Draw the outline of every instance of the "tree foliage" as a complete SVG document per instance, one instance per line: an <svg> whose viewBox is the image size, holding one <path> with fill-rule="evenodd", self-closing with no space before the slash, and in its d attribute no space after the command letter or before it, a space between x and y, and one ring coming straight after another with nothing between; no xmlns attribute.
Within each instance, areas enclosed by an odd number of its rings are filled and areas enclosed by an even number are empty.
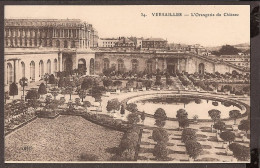
<svg viewBox="0 0 260 168"><path fill-rule="evenodd" d="M216 122L213 126L214 128L221 131L222 132L226 127L225 123L221 121Z"/></svg>
<svg viewBox="0 0 260 168"><path fill-rule="evenodd" d="M212 120L213 120L213 121L215 125L216 120L219 120L220 118L221 111L220 113L220 111L216 109L211 109L213 110L209 110L208 113Z"/></svg>
<svg viewBox="0 0 260 168"><path fill-rule="evenodd" d="M188 140L185 144L186 149L187 153L189 156L189 157L194 159L195 160L201 153L203 149L202 148L201 144L198 142L194 140Z"/></svg>
<svg viewBox="0 0 260 168"><path fill-rule="evenodd" d="M227 131L220 133L220 138L224 140L222 141L226 141L230 143L229 144L235 140L235 133L234 133L230 131Z"/></svg>
<svg viewBox="0 0 260 168"><path fill-rule="evenodd" d="M154 119L157 120L164 121L168 118L167 117L165 110L161 108L159 108L155 111L154 115Z"/></svg>
<svg viewBox="0 0 260 168"><path fill-rule="evenodd" d="M10 86L9 89L9 95L12 96L18 95L18 86L16 85L17 84L13 82Z"/></svg>
<svg viewBox="0 0 260 168"><path fill-rule="evenodd" d="M231 110L229 113L230 118L234 119L234 124L236 124L236 119L240 117L241 115L240 111L238 110Z"/></svg>
<svg viewBox="0 0 260 168"><path fill-rule="evenodd" d="M44 83L41 83L38 90L38 93L41 95L47 94L47 90Z"/></svg>
<svg viewBox="0 0 260 168"><path fill-rule="evenodd" d="M245 132L248 133L246 132L250 130L250 121L248 120L241 120L239 126L238 124L238 129L243 131L247 131Z"/></svg>
<svg viewBox="0 0 260 168"><path fill-rule="evenodd" d="M127 119L130 124L137 124L139 121L140 123L140 119L138 114L136 113L130 113L129 115L128 113Z"/></svg>
<svg viewBox="0 0 260 168"><path fill-rule="evenodd" d="M162 142L167 143L169 140L169 136L167 130L163 128L154 128L153 130L152 137L154 141L158 143Z"/></svg>
<svg viewBox="0 0 260 168"><path fill-rule="evenodd" d="M182 137L181 135L182 142L186 143L187 141L192 140L196 140L196 133L194 129L189 128L185 128L182 132Z"/></svg>

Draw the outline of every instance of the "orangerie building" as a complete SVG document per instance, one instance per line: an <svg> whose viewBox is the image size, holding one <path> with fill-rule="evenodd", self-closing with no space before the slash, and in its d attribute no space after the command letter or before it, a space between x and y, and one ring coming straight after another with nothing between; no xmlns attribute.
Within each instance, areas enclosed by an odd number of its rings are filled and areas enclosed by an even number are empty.
<svg viewBox="0 0 260 168"><path fill-rule="evenodd" d="M31 82L38 81L43 78L45 73L57 75L58 71L67 71L79 68L85 68L87 75L101 74L103 70L114 66L119 71L139 71L156 72L156 69L166 70L174 74L177 70L191 73L197 72L200 73L208 72L212 73L217 71L221 73L236 71L243 73L248 73L249 69L242 68L235 65L213 59L201 54L199 50L187 52L165 51L161 48L156 51L156 45L148 50L134 50L120 49L105 51L98 49L98 34L92 25L77 19L5 19L5 35L4 39L5 53L5 87L7 91L9 85L14 82L18 83L22 77L26 77ZM151 38L149 43L152 43Z"/></svg>

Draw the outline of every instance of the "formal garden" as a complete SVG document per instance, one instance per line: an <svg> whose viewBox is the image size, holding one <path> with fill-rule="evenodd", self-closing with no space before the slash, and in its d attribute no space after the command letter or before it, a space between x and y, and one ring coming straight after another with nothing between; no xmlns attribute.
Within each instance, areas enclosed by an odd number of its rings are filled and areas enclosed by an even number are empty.
<svg viewBox="0 0 260 168"><path fill-rule="evenodd" d="M11 83L9 91L5 93L5 127L6 161L132 161L145 162L149 161L198 162L202 161L219 162L249 162L250 158L249 140L250 134L250 109L249 105L250 85L250 79L249 74L240 74L235 71L224 74L217 73L191 74L184 72L179 72L172 74L158 70L155 74L144 72L116 72L113 68L109 68L102 74L94 76L88 76L79 70L75 70L71 72L59 72L55 74L45 74L39 84L35 85L28 83L28 79L24 78L20 79L19 84ZM21 92L21 97L17 98L18 93Z"/></svg>

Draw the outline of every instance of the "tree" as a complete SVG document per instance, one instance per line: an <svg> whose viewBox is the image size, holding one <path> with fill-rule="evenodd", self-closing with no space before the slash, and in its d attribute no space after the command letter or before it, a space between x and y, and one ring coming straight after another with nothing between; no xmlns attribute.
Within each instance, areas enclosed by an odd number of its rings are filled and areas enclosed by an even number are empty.
<svg viewBox="0 0 260 168"><path fill-rule="evenodd" d="M167 144L163 143L158 143L154 146L153 155L154 156L155 156L157 160L162 160L166 159L168 155Z"/></svg>
<svg viewBox="0 0 260 168"><path fill-rule="evenodd" d="M238 55L239 51L240 52L242 51L240 50L239 49L234 47L235 46L228 45L224 45L219 49L221 50L212 52L213 54L218 56L223 55Z"/></svg>
<svg viewBox="0 0 260 168"><path fill-rule="evenodd" d="M217 121L219 122L216 122L213 126L215 129L220 130L221 133L226 127L225 123L221 121Z"/></svg>
<svg viewBox="0 0 260 168"><path fill-rule="evenodd" d="M179 127L184 128L189 126L188 113L187 114L186 110L182 109L179 109L177 112L176 117L179 123Z"/></svg>
<svg viewBox="0 0 260 168"><path fill-rule="evenodd" d="M220 138L224 140L222 141L226 141L230 143L229 144L235 140L235 134L233 132L229 131L225 131L225 132L220 133Z"/></svg>
<svg viewBox="0 0 260 168"><path fill-rule="evenodd" d="M49 80L49 74L46 73L44 76L44 80L46 83L46 89L47 87L47 83Z"/></svg>
<svg viewBox="0 0 260 168"><path fill-rule="evenodd" d="M239 161L248 161L250 158L250 149L248 147L241 145L237 143L233 143L229 145L230 150L232 151L235 158Z"/></svg>
<svg viewBox="0 0 260 168"><path fill-rule="evenodd" d="M168 78L167 80L166 78L166 83L169 87L170 86L173 84L173 80Z"/></svg>
<svg viewBox="0 0 260 168"><path fill-rule="evenodd" d="M91 108L91 103L88 101L84 101L83 103L83 107L87 110L90 106Z"/></svg>
<svg viewBox="0 0 260 168"><path fill-rule="evenodd" d="M201 99L197 99L199 98L195 99L195 103L197 104L201 104L202 100L201 102Z"/></svg>
<svg viewBox="0 0 260 168"><path fill-rule="evenodd" d="M162 84L161 79L161 75L156 75L156 79L155 84L157 86L161 86Z"/></svg>
<svg viewBox="0 0 260 168"><path fill-rule="evenodd" d="M13 96L13 99L15 95L18 95L18 87L14 82L10 85L9 90L9 95L12 96Z"/></svg>
<svg viewBox="0 0 260 168"><path fill-rule="evenodd" d="M81 89L87 90L92 87L93 83L93 80L91 78L87 78L82 82L81 87Z"/></svg>
<svg viewBox="0 0 260 168"><path fill-rule="evenodd" d="M145 112L143 111L140 117L143 123L144 123L145 117Z"/></svg>
<svg viewBox="0 0 260 168"><path fill-rule="evenodd" d="M102 92L104 91L104 87L100 86L96 86L96 84L90 91L91 96L96 99L94 100L97 102L99 100L101 100Z"/></svg>
<svg viewBox="0 0 260 168"><path fill-rule="evenodd" d="M103 84L105 88L109 88L113 83L113 82L110 78L107 78L103 79Z"/></svg>
<svg viewBox="0 0 260 168"><path fill-rule="evenodd" d="M113 84L118 90L122 85L122 81L117 80L113 82Z"/></svg>
<svg viewBox="0 0 260 168"><path fill-rule="evenodd" d="M221 112L220 111L216 109L211 109L213 110L209 110L208 113L212 120L213 120L214 124L215 124L216 121L220 119L220 116Z"/></svg>
<svg viewBox="0 0 260 168"><path fill-rule="evenodd" d="M75 103L76 107L80 106L80 99L79 98L75 98Z"/></svg>
<svg viewBox="0 0 260 168"><path fill-rule="evenodd" d="M135 80L131 79L127 81L126 86L130 88L133 88L134 85L134 81Z"/></svg>
<svg viewBox="0 0 260 168"><path fill-rule="evenodd" d="M45 83L41 83L38 90L38 94L41 95L47 94L47 90L44 84Z"/></svg>
<svg viewBox="0 0 260 168"><path fill-rule="evenodd" d="M197 159L197 158L201 153L203 151L202 147L200 143L194 140L190 140L186 142L185 145L187 153L189 156L189 157L195 159L193 160Z"/></svg>
<svg viewBox="0 0 260 168"><path fill-rule="evenodd" d="M184 128L190 127L189 126L189 119L185 118L181 119L179 121L179 127Z"/></svg>
<svg viewBox="0 0 260 168"><path fill-rule="evenodd" d="M28 107L31 107L36 110L40 105L40 101L36 99L29 99L28 102Z"/></svg>
<svg viewBox="0 0 260 168"><path fill-rule="evenodd" d="M40 97L38 92L35 90L29 90L26 95L25 98L25 100L30 99L39 99L39 97Z"/></svg>
<svg viewBox="0 0 260 168"><path fill-rule="evenodd" d="M126 109L131 112L137 112L138 111L137 106L135 103L129 103L128 105L127 103Z"/></svg>
<svg viewBox="0 0 260 168"><path fill-rule="evenodd" d="M51 89L51 94L53 95L54 99L55 101L56 99L56 95L57 97L59 93L59 89L58 88L55 88Z"/></svg>
<svg viewBox="0 0 260 168"><path fill-rule="evenodd" d="M111 99L113 100L109 100L107 103L107 111L112 111L113 110L115 114L116 109L117 111L120 110L120 101L119 103L118 99Z"/></svg>
<svg viewBox="0 0 260 168"><path fill-rule="evenodd" d="M152 138L155 142L159 143L163 142L161 143L167 143L169 140L169 135L166 129L162 128L155 128L153 129Z"/></svg>
<svg viewBox="0 0 260 168"><path fill-rule="evenodd" d="M65 87L65 81L63 77L61 77L58 82L58 87L61 88Z"/></svg>
<svg viewBox="0 0 260 168"><path fill-rule="evenodd" d="M182 142L186 143L187 141L192 140L196 140L196 133L194 129L189 128L185 128L182 132L182 137L181 135Z"/></svg>
<svg viewBox="0 0 260 168"><path fill-rule="evenodd" d="M6 91L4 96L5 102L6 105L6 101L10 99L9 93L10 92Z"/></svg>
<svg viewBox="0 0 260 168"><path fill-rule="evenodd" d="M82 103L84 99L87 95L86 91L81 89L78 93L80 98L82 99Z"/></svg>
<svg viewBox="0 0 260 168"><path fill-rule="evenodd" d="M250 128L250 121L248 120L241 120L240 123L240 125L238 125L238 129L244 131L246 131L246 133L246 135L248 130L249 132Z"/></svg>
<svg viewBox="0 0 260 168"><path fill-rule="evenodd" d="M240 111L238 110L231 110L229 113L230 118L234 119L234 126L236 123L236 119L240 117L241 115Z"/></svg>
<svg viewBox="0 0 260 168"><path fill-rule="evenodd" d="M188 118L188 114L185 109L179 109L177 112L176 117L178 120L186 118Z"/></svg>
<svg viewBox="0 0 260 168"><path fill-rule="evenodd" d="M56 84L56 79L54 75L52 73L49 77L48 82L49 80L49 84Z"/></svg>
<svg viewBox="0 0 260 168"><path fill-rule="evenodd" d="M128 113L127 119L130 124L136 124L141 121L140 120L140 119L138 114L134 113L130 113L129 115Z"/></svg>
<svg viewBox="0 0 260 168"><path fill-rule="evenodd" d="M23 89L23 97L24 95L24 90L25 86L28 86L28 79L25 77L24 77L20 79L19 82L19 83Z"/></svg>
<svg viewBox="0 0 260 168"><path fill-rule="evenodd" d="M146 87L147 88L151 88L153 81L151 80L144 80L143 82L142 80L142 85Z"/></svg>
<svg viewBox="0 0 260 168"><path fill-rule="evenodd" d="M122 104L121 106L120 113L122 116L125 114L125 106Z"/></svg>
<svg viewBox="0 0 260 168"><path fill-rule="evenodd" d="M75 82L71 80L67 81L66 82L66 93L70 94L70 99L71 101L71 97L75 87Z"/></svg>
<svg viewBox="0 0 260 168"><path fill-rule="evenodd" d="M155 111L154 115L154 119L157 120L164 121L168 118L167 117L165 110L161 108L159 108Z"/></svg>

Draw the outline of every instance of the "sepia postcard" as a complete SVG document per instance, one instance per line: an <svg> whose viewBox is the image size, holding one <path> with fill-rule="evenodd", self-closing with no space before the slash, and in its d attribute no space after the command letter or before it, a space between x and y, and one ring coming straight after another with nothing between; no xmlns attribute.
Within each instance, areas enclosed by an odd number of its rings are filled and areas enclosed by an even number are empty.
<svg viewBox="0 0 260 168"><path fill-rule="evenodd" d="M4 10L4 132L4 157L5 163L250 163L250 5L59 5L5 5Z"/></svg>

